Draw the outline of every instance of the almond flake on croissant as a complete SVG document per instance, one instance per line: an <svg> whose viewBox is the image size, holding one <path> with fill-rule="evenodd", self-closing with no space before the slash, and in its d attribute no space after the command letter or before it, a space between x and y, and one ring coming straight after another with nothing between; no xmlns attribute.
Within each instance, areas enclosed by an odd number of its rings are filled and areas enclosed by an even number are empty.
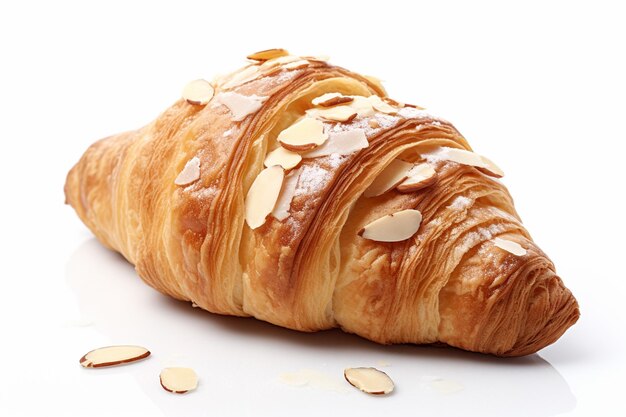
<svg viewBox="0 0 626 417"><path fill-rule="evenodd" d="M390 100L378 81L326 63L322 58L296 57L276 48L248 56L254 63L210 83L198 81L185 89L186 97L176 102L153 122L138 130L115 135L94 143L68 174L65 191L67 201L102 243L124 255L144 281L161 292L219 314L253 317L292 329L311 332L336 327L379 343L442 343L467 350L503 356L528 355L554 342L579 318L578 303L555 272L554 265L535 244L521 222L507 189L495 178L503 173L491 160L473 153L467 141L449 122L437 118L418 107Z"/></svg>

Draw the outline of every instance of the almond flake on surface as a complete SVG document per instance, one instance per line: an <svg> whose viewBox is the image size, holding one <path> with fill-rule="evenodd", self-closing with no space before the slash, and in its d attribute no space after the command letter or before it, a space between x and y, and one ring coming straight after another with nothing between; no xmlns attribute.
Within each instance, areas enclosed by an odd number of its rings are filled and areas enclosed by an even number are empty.
<svg viewBox="0 0 626 417"><path fill-rule="evenodd" d="M224 82L224 78L220 83L222 89L230 89L242 85L251 81L255 79L259 76L260 71L258 65L250 65L233 74L229 80Z"/></svg>
<svg viewBox="0 0 626 417"><path fill-rule="evenodd" d="M384 86L383 88L382 80L377 77L369 75L364 75L363 77L371 83L375 85L380 89L384 91Z"/></svg>
<svg viewBox="0 0 626 417"><path fill-rule="evenodd" d="M324 133L324 126L322 122L310 117L305 117L279 133L277 140L285 148L292 151L306 151L314 148L324 143L328 138L328 134Z"/></svg>
<svg viewBox="0 0 626 417"><path fill-rule="evenodd" d="M470 166L481 166L485 163L479 155L471 151L461 149L446 147L440 147L421 155L427 159L431 158L435 160L446 160Z"/></svg>
<svg viewBox="0 0 626 417"><path fill-rule="evenodd" d="M390 114L396 113L397 109L384 102L379 96L373 95L368 97L368 99L372 105L374 109L383 113Z"/></svg>
<svg viewBox="0 0 626 417"><path fill-rule="evenodd" d="M280 165L283 169L288 170L298 165L302 159L302 156L299 154L291 151L282 147L279 147L268 153L264 162L264 166L268 167L276 165Z"/></svg>
<svg viewBox="0 0 626 417"><path fill-rule="evenodd" d="M275 58L262 62L261 65L255 66L261 69L267 77L268 76L284 69L297 69L292 67L287 68L287 65L298 62L297 68L301 66L304 61L308 64L308 61L303 60L301 57L291 55L281 56L282 57Z"/></svg>
<svg viewBox="0 0 626 417"><path fill-rule="evenodd" d="M190 184L194 182L200 178L200 159L197 157L192 157L185 165L174 181L175 185L183 186Z"/></svg>
<svg viewBox="0 0 626 417"><path fill-rule="evenodd" d="M198 105L206 105L213 98L214 94L214 89L212 85L207 81L203 79L199 79L190 82L185 86L182 92L182 96L185 100L191 104Z"/></svg>
<svg viewBox="0 0 626 417"><path fill-rule="evenodd" d="M398 191L405 193L414 192L433 184L437 179L437 173L430 165L426 163L414 165L409 171L406 179L396 187Z"/></svg>
<svg viewBox="0 0 626 417"><path fill-rule="evenodd" d="M358 112L354 108L348 105L342 105L323 109L313 109L307 110L307 114L315 117L319 117L326 120L330 121L343 122L349 122L358 116Z"/></svg>
<svg viewBox="0 0 626 417"><path fill-rule="evenodd" d="M357 114L359 118L373 116L375 112L370 101L367 97L361 96L352 96L353 100L350 104L351 107L356 110Z"/></svg>
<svg viewBox="0 0 626 417"><path fill-rule="evenodd" d="M480 156L485 164L486 165L482 167L478 167L479 170L485 174L497 178L501 178L504 176L504 172L492 161L484 156Z"/></svg>
<svg viewBox="0 0 626 417"><path fill-rule="evenodd" d="M365 197L375 197L381 195L397 186L405 180L408 177L409 169L410 171L414 164L397 159L395 159L379 174L365 191L364 193Z"/></svg>
<svg viewBox="0 0 626 417"><path fill-rule="evenodd" d="M118 345L116 346L109 346L93 350L84 355L80 360L80 365L86 368L94 368L114 366L134 362L148 357L151 353L145 348L140 346L126 345Z"/></svg>
<svg viewBox="0 0 626 417"><path fill-rule="evenodd" d="M268 215L272 212L276 204L281 189L284 176L284 170L279 166L272 166L261 171L255 179L248 192L245 201L245 216L246 222L251 229L256 229L264 224Z"/></svg>
<svg viewBox="0 0 626 417"><path fill-rule="evenodd" d="M281 221L290 216L290 206L296 190L301 169L298 169L289 173L285 178L276 204L272 212L272 216L278 220Z"/></svg>
<svg viewBox="0 0 626 417"><path fill-rule="evenodd" d="M401 108L405 107L405 104L392 99L388 97L383 97L382 100L386 103L392 106L396 107Z"/></svg>
<svg viewBox="0 0 626 417"><path fill-rule="evenodd" d="M514 255L518 256L522 256L526 255L527 251L526 249L522 247L519 243L506 239L501 238L496 236L493 240L494 245L501 249L502 249Z"/></svg>
<svg viewBox="0 0 626 417"><path fill-rule="evenodd" d="M275 49L271 49L259 51L254 53L247 56L247 59L258 61L266 61L271 59L289 55L288 51L284 49L277 48Z"/></svg>
<svg viewBox="0 0 626 417"><path fill-rule="evenodd" d="M308 66L309 65L309 61L305 60L300 60L296 61L285 64L283 68L290 70L300 69Z"/></svg>
<svg viewBox="0 0 626 417"><path fill-rule="evenodd" d="M370 128L375 129L380 128L380 123L375 119L370 119L368 122L368 126L369 124Z"/></svg>
<svg viewBox="0 0 626 417"><path fill-rule="evenodd" d="M394 384L390 377L386 373L371 367L359 367L357 368L348 368L344 370L344 377L351 385L368 394L377 395L390 394L394 389Z"/></svg>
<svg viewBox="0 0 626 417"><path fill-rule="evenodd" d="M349 103L353 101L353 97L345 96L340 93L326 93L312 100L312 104L318 106L327 107L331 107L336 105Z"/></svg>
<svg viewBox="0 0 626 417"><path fill-rule="evenodd" d="M251 114L254 113L260 109L263 103L268 98L254 95L248 96L233 92L222 92L217 97L220 102L228 108L232 114L232 121L241 121Z"/></svg>
<svg viewBox="0 0 626 417"><path fill-rule="evenodd" d="M327 55L320 55L316 56L306 56L301 58L306 59L310 61L319 62L324 62L324 63L330 60L330 57Z"/></svg>
<svg viewBox="0 0 626 417"><path fill-rule="evenodd" d="M303 154L303 158L312 158L334 154L346 155L368 147L369 145L364 129L354 129L340 132L332 132L329 134L329 138L324 144L313 150Z"/></svg>
<svg viewBox="0 0 626 417"><path fill-rule="evenodd" d="M272 68L281 65L303 60L302 58L297 56L291 55L285 55L287 56L283 56L276 58L271 59L266 61L261 64L261 67L266 68Z"/></svg>
<svg viewBox="0 0 626 417"><path fill-rule="evenodd" d="M330 93L325 93L320 96L317 97L312 100L311 103L316 106L325 101L338 97L342 97L342 94L337 92L328 92Z"/></svg>
<svg viewBox="0 0 626 417"><path fill-rule="evenodd" d="M419 228L421 223L422 217L421 213L417 210L411 209L407 209L388 215L382 217L366 225L358 234L366 239L382 242L396 242L406 240L415 234Z"/></svg>
<svg viewBox="0 0 626 417"><path fill-rule="evenodd" d="M481 169L485 174L499 178L503 176L504 174L500 168L487 158L468 150L446 147L440 147L422 155L427 159L431 158L435 160L447 160L461 164L475 167Z"/></svg>
<svg viewBox="0 0 626 417"><path fill-rule="evenodd" d="M175 367L164 368L159 375L161 385L166 391L178 394L183 394L196 389L198 383L198 379L197 375L193 369L189 368Z"/></svg>

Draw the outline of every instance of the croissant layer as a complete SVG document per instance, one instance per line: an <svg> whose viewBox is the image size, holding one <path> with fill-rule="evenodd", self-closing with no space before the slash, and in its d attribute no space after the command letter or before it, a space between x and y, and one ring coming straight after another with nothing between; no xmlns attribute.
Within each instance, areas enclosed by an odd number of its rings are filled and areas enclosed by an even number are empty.
<svg viewBox="0 0 626 417"><path fill-rule="evenodd" d="M219 314L251 316L285 327L310 332L337 327L379 343L442 343L468 350L503 356L518 356L532 353L556 341L580 316L576 300L557 275L553 263L535 244L521 222L508 191L497 178L503 173L489 160L474 153L463 136L450 123L419 108L389 100L379 82L317 59L265 53L254 63L210 83L201 80L185 89L185 95L145 128L108 137L93 144L68 174L65 188L66 200L103 244L123 254L146 283L165 294Z"/></svg>

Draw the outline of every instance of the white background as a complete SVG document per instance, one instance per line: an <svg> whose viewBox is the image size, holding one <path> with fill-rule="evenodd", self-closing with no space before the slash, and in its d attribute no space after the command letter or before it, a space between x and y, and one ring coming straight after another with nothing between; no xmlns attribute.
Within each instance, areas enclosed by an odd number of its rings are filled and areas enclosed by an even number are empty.
<svg viewBox="0 0 626 417"><path fill-rule="evenodd" d="M0 167L1 320L0 415L90 416L95 415L135 416L352 415L487 416L626 415L623 386L626 369L624 238L624 169L626 101L625 17L617 2L520 2L518 6L478 2L321 1L276 3L225 1L208 2L136 3L128 1L84 2L2 2L0 8ZM556 343L535 355L518 359L500 359L448 349L381 346L335 331L304 335L252 320L215 316L165 298L141 282L121 257L102 248L63 201L64 175L92 141L110 134L143 126L176 100L186 81L237 68L249 52L281 46L297 54L329 54L332 63L383 79L392 98L423 105L454 122L476 150L496 161L508 173L504 179L532 236L553 259L561 276L580 302L582 319ZM143 344L154 352L151 358L135 365L105 370L84 370L77 360L92 347L121 343ZM347 386L342 379L342 368L355 365L380 366L396 381L397 391L387 398L371 398ZM161 367L174 365L193 366L202 378L198 390L184 397L165 393L157 381ZM285 372L311 376L308 385L292 386L280 379Z"/></svg>

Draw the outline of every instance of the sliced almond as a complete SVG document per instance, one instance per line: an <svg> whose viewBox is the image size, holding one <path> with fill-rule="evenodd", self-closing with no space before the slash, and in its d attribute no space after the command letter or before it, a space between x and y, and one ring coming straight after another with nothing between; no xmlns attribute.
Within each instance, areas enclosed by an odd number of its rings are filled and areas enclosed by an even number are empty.
<svg viewBox="0 0 626 417"><path fill-rule="evenodd" d="M182 394L196 389L198 382L198 377L194 370L190 368L174 367L163 369L160 374L160 381L161 385L165 390L173 393Z"/></svg>
<svg viewBox="0 0 626 417"><path fill-rule="evenodd" d="M314 117L319 117L326 120L330 121L343 122L349 122L357 117L358 113L353 107L346 105L342 105L323 109L313 109L307 110L307 114L308 114Z"/></svg>
<svg viewBox="0 0 626 417"><path fill-rule="evenodd" d="M384 86L383 88L382 80L377 77L368 75L366 75L362 76L368 81L378 87L379 89L384 91Z"/></svg>
<svg viewBox="0 0 626 417"><path fill-rule="evenodd" d="M328 100L339 97L342 97L342 94L337 92L328 92L330 93L325 93L313 99L311 102L314 106L320 105L322 103Z"/></svg>
<svg viewBox="0 0 626 417"><path fill-rule="evenodd" d="M391 393L394 388L394 384L390 377L384 372L372 367L361 367L357 368L348 368L344 370L344 377L351 385L366 393L374 395L381 395Z"/></svg>
<svg viewBox="0 0 626 417"><path fill-rule="evenodd" d="M427 159L442 160L447 160L465 165L476 166L480 166L484 165L484 162L478 154L467 150L447 147L439 147L421 156Z"/></svg>
<svg viewBox="0 0 626 417"><path fill-rule="evenodd" d="M277 139L281 144L285 148L292 151L304 151L312 149L322 144L328 139L328 135L324 131L324 126L322 122L310 117L306 117L280 132Z"/></svg>
<svg viewBox="0 0 626 417"><path fill-rule="evenodd" d="M279 166L272 166L260 172L249 189L245 201L245 216L247 224L251 229L255 229L261 226L265 223L267 216L271 213L275 206L281 189L284 176L284 170Z"/></svg>
<svg viewBox="0 0 626 417"><path fill-rule="evenodd" d="M405 193L414 192L433 184L437 179L437 173L427 162L413 166L408 173L408 178L396 187L398 191Z"/></svg>
<svg viewBox="0 0 626 417"><path fill-rule="evenodd" d="M207 81L203 79L199 79L190 82L183 88L182 96L185 100L191 104L198 105L206 105L213 98L214 94L214 89L212 85Z"/></svg>
<svg viewBox="0 0 626 417"><path fill-rule="evenodd" d="M368 147L369 145L364 129L354 129L352 130L337 132L331 132L328 140L324 144L317 148L302 155L305 158L312 158L334 154L347 155L357 151Z"/></svg>
<svg viewBox="0 0 626 417"><path fill-rule="evenodd" d="M272 216L278 220L281 221L287 218L290 214L289 209L290 211L291 202L295 194L296 189L301 169L293 171L285 177L277 202L272 212Z"/></svg>
<svg viewBox="0 0 626 417"><path fill-rule="evenodd" d="M397 186L408 178L409 169L413 168L413 164L397 159L391 162L375 179L368 188L364 192L365 197L373 197L381 195Z"/></svg>
<svg viewBox="0 0 626 417"><path fill-rule="evenodd" d="M380 128L380 123L375 119L369 119L368 123L370 127L370 128L375 129Z"/></svg>
<svg viewBox="0 0 626 417"><path fill-rule="evenodd" d="M283 56L276 58L271 59L266 61L261 64L261 67L266 68L272 68L281 65L304 60L300 57L291 55L285 55L287 56Z"/></svg>
<svg viewBox="0 0 626 417"><path fill-rule="evenodd" d="M326 93L312 100L312 104L318 106L327 107L331 107L336 105L349 103L353 101L353 97L345 96L340 93Z"/></svg>
<svg viewBox="0 0 626 417"><path fill-rule="evenodd" d="M119 345L117 346L109 346L93 350L84 355L80 360L80 365L86 368L94 368L114 366L134 362L148 357L151 353L145 348L140 346L126 345Z"/></svg>
<svg viewBox="0 0 626 417"><path fill-rule="evenodd" d="M229 109L232 114L232 121L240 121L244 119L249 115L259 110L267 97L262 97L254 95L248 96L233 92L222 92L216 98Z"/></svg>
<svg viewBox="0 0 626 417"><path fill-rule="evenodd" d="M388 215L382 217L366 225L358 234L364 238L381 242L396 242L406 240L415 234L419 228L422 218L421 213L417 210L411 209L407 209Z"/></svg>
<svg viewBox="0 0 626 417"><path fill-rule="evenodd" d="M283 68L290 70L300 69L308 66L309 65L309 61L305 60L300 60L292 62L291 62L284 65Z"/></svg>
<svg viewBox="0 0 626 417"><path fill-rule="evenodd" d="M200 178L200 161L198 157L192 157L185 165L174 181L175 185L179 185L181 186L193 183Z"/></svg>
<svg viewBox="0 0 626 417"><path fill-rule="evenodd" d="M324 63L330 60L330 57L327 55L320 55L316 56L306 56L302 58L315 62L322 62Z"/></svg>
<svg viewBox="0 0 626 417"><path fill-rule="evenodd" d="M282 166L284 170L288 170L298 165L302 159L302 156L299 154L291 151L282 147L279 147L267 154L264 164L267 167L278 165Z"/></svg>
<svg viewBox="0 0 626 417"><path fill-rule="evenodd" d="M435 160L447 160L466 165L476 167L486 174L498 178L502 177L504 173L497 165L487 158L473 152L467 150L447 147L441 147L422 155L424 158L431 158Z"/></svg>
<svg viewBox="0 0 626 417"><path fill-rule="evenodd" d="M350 103L350 106L357 112L357 116L361 118L364 117L374 116L374 110L372 104L368 98L361 96L352 96L354 101Z"/></svg>
<svg viewBox="0 0 626 417"><path fill-rule="evenodd" d="M259 75L260 71L260 66L256 65L250 65L231 75L227 82L220 81L222 91L223 90L228 89L240 86L249 82L256 79Z"/></svg>
<svg viewBox="0 0 626 417"><path fill-rule="evenodd" d="M383 113L389 114L393 114L397 112L397 109L384 102L379 96L373 95L368 97L368 99L372 105L374 109Z"/></svg>
<svg viewBox="0 0 626 417"><path fill-rule="evenodd" d="M481 156L482 159L485 164L486 165L482 167L478 167L479 170L485 174L496 178L501 178L504 176L504 172L492 161L486 157L485 156Z"/></svg>
<svg viewBox="0 0 626 417"><path fill-rule="evenodd" d="M507 239L499 238L501 237L497 237L493 239L494 245L501 249L502 249L514 255L519 256L523 256L527 254L527 250L518 243Z"/></svg>
<svg viewBox="0 0 626 417"><path fill-rule="evenodd" d="M289 55L288 51L284 49L276 48L278 49L271 49L259 51L254 53L247 56L247 59L258 61L266 61L271 59Z"/></svg>
<svg viewBox="0 0 626 417"><path fill-rule="evenodd" d="M383 97L382 100L386 103L390 105L398 108L402 108L405 107L405 104L392 99L388 97Z"/></svg>

